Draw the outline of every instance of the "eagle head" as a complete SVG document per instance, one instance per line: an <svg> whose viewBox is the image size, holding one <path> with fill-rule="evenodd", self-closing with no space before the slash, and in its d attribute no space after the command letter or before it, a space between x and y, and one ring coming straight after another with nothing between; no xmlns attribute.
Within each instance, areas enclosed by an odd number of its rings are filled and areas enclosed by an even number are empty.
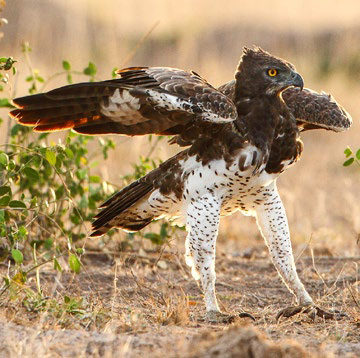
<svg viewBox="0 0 360 358"><path fill-rule="evenodd" d="M302 77L296 72L294 65L282 59L272 55L258 47L252 49L244 47L242 55L235 75L236 81L236 93L242 96L251 97L261 95L266 95L271 96L276 95L280 95L282 91L292 86L302 89L304 84Z"/></svg>

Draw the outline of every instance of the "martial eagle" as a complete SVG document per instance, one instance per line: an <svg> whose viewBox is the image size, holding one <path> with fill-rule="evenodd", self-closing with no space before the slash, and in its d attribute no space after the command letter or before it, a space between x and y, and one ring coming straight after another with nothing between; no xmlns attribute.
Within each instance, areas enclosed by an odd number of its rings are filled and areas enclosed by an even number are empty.
<svg viewBox="0 0 360 358"><path fill-rule="evenodd" d="M140 230L158 217L183 218L186 224L187 232L185 257L195 279L200 279L204 293L207 319L211 321L228 321L233 318L220 312L215 293L215 247L220 217L238 211L256 217L258 226L268 247L272 261L285 284L297 299L298 306L283 309L279 314L288 317L303 310L329 319L335 315L317 307L301 282L295 268L286 214L276 186L276 180L281 173L299 159L303 149L299 134L303 130L322 128L340 132L351 126L351 116L329 96L303 88L303 80L293 65L258 48L244 48L234 80L216 89L196 73L166 67L133 67L119 71L120 78L107 81L75 84L59 88L46 93L18 98L13 101L17 108L10 115L23 125L33 126L35 131L53 131L71 128L77 132L90 135L116 133L133 136L146 134L173 135L171 142L187 148L161 164L158 168L121 190L104 203L95 219L91 236L101 236L114 226L131 231Z"/></svg>

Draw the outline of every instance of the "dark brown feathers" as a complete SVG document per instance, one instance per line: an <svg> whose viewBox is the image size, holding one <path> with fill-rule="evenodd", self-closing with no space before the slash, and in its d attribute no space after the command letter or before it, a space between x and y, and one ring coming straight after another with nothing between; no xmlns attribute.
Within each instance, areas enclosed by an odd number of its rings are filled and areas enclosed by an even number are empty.
<svg viewBox="0 0 360 358"><path fill-rule="evenodd" d="M174 127L200 121L220 123L236 120L236 109L232 101L223 94L215 89L197 74L175 69L160 67L136 67L119 71L121 78L117 79L93 83L81 83L62 87L46 93L17 98L12 101L19 108L11 111L10 115L20 123L24 125L33 126L35 131L54 131L72 128L79 133L88 134L104 134L113 133L129 135L158 134L164 133Z"/></svg>
<svg viewBox="0 0 360 358"><path fill-rule="evenodd" d="M144 197L153 190L153 186L145 181L140 179L134 182L117 193L100 206L104 209L95 217L95 221L92 223L93 233L89 236L93 237L102 235L108 230L107 223L111 222L115 218L138 201ZM151 215L145 219L142 227L141 227L140 223L136 223L138 227L135 231L145 226L154 218ZM132 225L122 228L132 230L130 226L134 226L134 222Z"/></svg>
<svg viewBox="0 0 360 358"><path fill-rule="evenodd" d="M309 89L305 89L302 91L296 88L290 88L283 93L283 98L291 112L292 112L297 121L297 124L300 130L318 129L321 128L338 132L343 131L350 128L352 121L350 114L340 105L336 101L331 95L324 93L318 93Z"/></svg>
<svg viewBox="0 0 360 358"><path fill-rule="evenodd" d="M320 94L312 90L305 88L301 91L297 88L290 87L283 92L282 96L286 104L296 120L297 125L300 130L319 129L323 128L324 129L332 130L337 132L347 130L352 125L352 119L350 115L330 94L322 93ZM235 80L232 80L219 87L218 90L233 100L235 95Z"/></svg>

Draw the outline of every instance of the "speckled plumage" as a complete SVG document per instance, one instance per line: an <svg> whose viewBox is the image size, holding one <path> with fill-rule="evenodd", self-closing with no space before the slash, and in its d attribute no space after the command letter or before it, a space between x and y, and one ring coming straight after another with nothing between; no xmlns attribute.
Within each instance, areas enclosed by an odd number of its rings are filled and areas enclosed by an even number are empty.
<svg viewBox="0 0 360 358"><path fill-rule="evenodd" d="M195 279L200 279L204 292L207 312L220 312L215 295L215 251L220 217L238 211L256 217L259 228L269 248L270 256L283 281L301 304L312 304L312 300L297 275L292 252L286 214L276 187L276 179L286 169L298 160L303 149L299 134L303 129L324 128L337 131L347 129L351 123L351 117L330 97L307 90L301 91L304 82L295 71L294 66L259 49L244 49L234 80L216 89L195 73L175 69L138 67L120 71L120 79L94 83L88 83L68 86L43 94L15 99L14 103L20 108L10 112L20 123L33 126L39 131L72 128L80 133L93 134L114 133L137 135L149 133L173 135L171 142L187 148L163 163L159 167L114 195L102 207L93 224L93 237L105 234L112 226L132 231L140 230L156 218L167 217L186 223L187 232L185 257ZM269 69L277 69L273 77L268 74Z"/></svg>

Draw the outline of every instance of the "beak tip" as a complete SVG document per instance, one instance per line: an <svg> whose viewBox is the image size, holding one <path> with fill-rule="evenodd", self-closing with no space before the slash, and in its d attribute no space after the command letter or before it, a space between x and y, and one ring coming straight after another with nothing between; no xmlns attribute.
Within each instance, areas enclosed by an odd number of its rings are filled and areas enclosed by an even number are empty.
<svg viewBox="0 0 360 358"><path fill-rule="evenodd" d="M302 91L304 87L304 83L303 79L300 74L296 73L295 77L294 78L294 82L293 82L295 87L297 87Z"/></svg>

